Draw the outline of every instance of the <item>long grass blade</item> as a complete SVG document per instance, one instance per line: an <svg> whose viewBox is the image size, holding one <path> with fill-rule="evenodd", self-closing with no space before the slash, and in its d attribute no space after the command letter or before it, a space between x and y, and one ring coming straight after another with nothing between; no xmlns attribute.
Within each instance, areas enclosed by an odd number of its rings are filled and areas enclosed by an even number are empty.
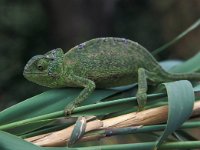
<svg viewBox="0 0 200 150"><path fill-rule="evenodd" d="M188 28L172 40L169 42L158 48L151 53L154 55L155 55L169 47L181 39L190 32L197 28L200 24L200 19L199 19Z"/></svg>
<svg viewBox="0 0 200 150"><path fill-rule="evenodd" d="M191 115L195 99L193 88L190 82L186 80L181 80L183 81L180 81L165 83L164 84L166 88L168 96L168 103L169 107L167 125L163 133L157 142L156 147L159 147L167 137L183 124L190 116Z"/></svg>

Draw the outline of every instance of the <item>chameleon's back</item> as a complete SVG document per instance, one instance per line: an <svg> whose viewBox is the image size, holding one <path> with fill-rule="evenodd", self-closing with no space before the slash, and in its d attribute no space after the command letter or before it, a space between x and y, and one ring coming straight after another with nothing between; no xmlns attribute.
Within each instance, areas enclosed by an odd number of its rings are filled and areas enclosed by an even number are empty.
<svg viewBox="0 0 200 150"><path fill-rule="evenodd" d="M64 63L66 71L70 69L77 75L88 78L94 81L97 87L112 87L130 84L137 81L138 68L144 68L148 70L152 70L159 66L156 61L144 47L133 41L121 38L114 38L111 37L107 38L99 38L88 41L77 46L73 48L65 54Z"/></svg>

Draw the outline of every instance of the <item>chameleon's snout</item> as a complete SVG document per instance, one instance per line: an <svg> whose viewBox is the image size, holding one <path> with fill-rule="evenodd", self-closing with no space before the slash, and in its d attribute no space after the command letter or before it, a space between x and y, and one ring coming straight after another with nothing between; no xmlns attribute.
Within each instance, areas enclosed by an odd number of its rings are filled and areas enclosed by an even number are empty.
<svg viewBox="0 0 200 150"><path fill-rule="evenodd" d="M31 72L29 66L30 66L30 62L28 62L25 66L23 72L23 76L26 77L28 73L29 75Z"/></svg>
<svg viewBox="0 0 200 150"><path fill-rule="evenodd" d="M28 77L31 73L27 67L27 65L26 65L23 71L23 75L27 80L28 78Z"/></svg>
<svg viewBox="0 0 200 150"><path fill-rule="evenodd" d="M23 71L23 76L25 77L28 73L28 72L25 68Z"/></svg>
<svg viewBox="0 0 200 150"><path fill-rule="evenodd" d="M39 55L32 57L27 63L24 68L23 74L25 77L29 74L33 73L35 70L35 62L39 59L43 58L43 56L42 55Z"/></svg>

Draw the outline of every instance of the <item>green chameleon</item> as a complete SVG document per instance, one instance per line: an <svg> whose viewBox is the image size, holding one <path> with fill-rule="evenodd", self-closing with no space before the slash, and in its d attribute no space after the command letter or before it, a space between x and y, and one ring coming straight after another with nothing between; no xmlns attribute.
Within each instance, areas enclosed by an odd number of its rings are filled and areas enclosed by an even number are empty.
<svg viewBox="0 0 200 150"><path fill-rule="evenodd" d="M139 107L139 108L143 108L145 105L147 97L147 83L157 85L163 82L166 82L178 80L200 80L200 74L174 74L164 71L151 54L142 46L137 43L127 39L121 38L107 37L105 38L99 38L93 39L72 48L65 54L62 49L58 48L50 51L43 55L39 55L35 56L29 60L24 69L23 75L27 79L40 85L52 88L67 87L82 87L84 88L78 96L70 104L66 106L65 111L66 114L71 114L74 108L78 106L83 101L88 98L95 88L107 88L127 85L138 81L138 90L136 95Z"/></svg>

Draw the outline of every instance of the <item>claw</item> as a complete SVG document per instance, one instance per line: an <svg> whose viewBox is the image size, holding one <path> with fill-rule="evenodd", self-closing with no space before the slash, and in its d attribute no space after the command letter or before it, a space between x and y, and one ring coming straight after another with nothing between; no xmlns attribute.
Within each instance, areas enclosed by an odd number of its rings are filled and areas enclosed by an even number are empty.
<svg viewBox="0 0 200 150"><path fill-rule="evenodd" d="M146 93L137 93L136 98L137 98L138 106L139 111L140 111L144 110L145 104L146 106L147 97Z"/></svg>
<svg viewBox="0 0 200 150"><path fill-rule="evenodd" d="M65 116L70 116L75 108L75 105L73 104L68 104L65 108L64 110Z"/></svg>

